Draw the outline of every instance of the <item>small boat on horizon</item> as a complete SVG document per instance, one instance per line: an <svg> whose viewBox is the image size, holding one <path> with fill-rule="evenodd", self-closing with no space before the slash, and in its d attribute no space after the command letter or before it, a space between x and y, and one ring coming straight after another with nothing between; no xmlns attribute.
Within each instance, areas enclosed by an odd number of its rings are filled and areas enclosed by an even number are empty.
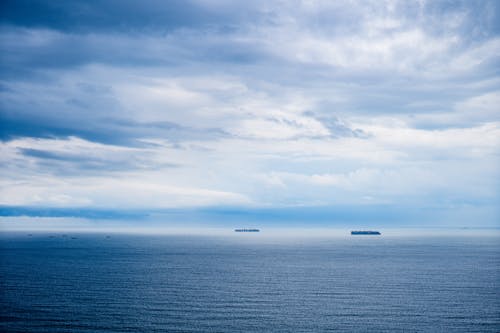
<svg viewBox="0 0 500 333"><path fill-rule="evenodd" d="M236 229L233 231L238 232L260 232L260 230L258 229L252 228L250 229L244 228L242 229Z"/></svg>

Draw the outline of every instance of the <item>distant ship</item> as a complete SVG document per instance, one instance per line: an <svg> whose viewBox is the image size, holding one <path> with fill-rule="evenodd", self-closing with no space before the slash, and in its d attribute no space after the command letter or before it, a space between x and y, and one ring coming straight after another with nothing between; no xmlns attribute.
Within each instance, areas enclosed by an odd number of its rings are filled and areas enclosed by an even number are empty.
<svg viewBox="0 0 500 333"><path fill-rule="evenodd" d="M260 230L258 229L236 229L233 231L238 232L260 232Z"/></svg>
<svg viewBox="0 0 500 333"><path fill-rule="evenodd" d="M382 234L378 231L351 231L351 235L380 235Z"/></svg>

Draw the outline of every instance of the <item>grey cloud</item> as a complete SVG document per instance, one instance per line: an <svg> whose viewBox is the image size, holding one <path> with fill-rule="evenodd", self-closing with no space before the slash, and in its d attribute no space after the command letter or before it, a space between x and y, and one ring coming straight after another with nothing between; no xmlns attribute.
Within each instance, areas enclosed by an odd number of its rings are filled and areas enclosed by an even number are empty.
<svg viewBox="0 0 500 333"><path fill-rule="evenodd" d="M251 41L240 40L240 34L232 34L215 30L202 31L191 30L165 34L77 34L36 29L23 29L8 27L0 27L0 71L4 77L15 78L38 76L41 72L49 70L54 71L76 68L91 64L103 64L114 67L155 67L170 68L172 72L179 71L183 72L197 70L206 70L205 66L197 67L203 64L209 64L240 67L247 65L257 64L266 60L271 62L273 56Z"/></svg>
<svg viewBox="0 0 500 333"><path fill-rule="evenodd" d="M342 1L329 4L325 10L312 9L303 4L279 4L267 3L207 5L202 2L170 2L152 1L142 4L130 1L59 2L31 1L7 1L2 3L0 42L1 53L0 72L5 79L0 91L2 98L0 116L2 121L0 139L7 140L17 137L57 137L78 136L92 141L129 145L137 144L137 139L144 136L165 138L171 140L220 138L230 136L225 129L187 126L171 122L142 122L130 119L122 113L123 107L113 94L112 87L83 83L73 90L60 87L65 84L56 79L61 75L79 76L77 72L68 75L69 69L90 64L101 64L109 70L126 67L159 69L167 76L209 75L224 73L243 78L250 88L267 90L265 84L270 83L311 96L318 100L310 116L324 124L334 136L367 136L358 130L350 128L338 120L351 115L411 115L432 112L451 112L455 101L495 89L498 83L492 80L498 75L498 57L488 57L471 71L459 72L450 78L446 66L439 67L438 76L428 77L374 68L360 70L352 67L343 68L317 63L303 63L287 56L287 50L271 43L280 40L273 29L283 27L291 18L298 32L333 40L337 37L363 34L363 23L376 16L383 20L397 17L401 26L385 28L389 35L395 31L418 27L433 36L450 34L460 36L459 42L447 53L418 65L425 71L427 67L452 58L494 36L498 29L498 5L495 1L463 2L436 1L423 3L396 1L391 11L377 2L352 3L348 6ZM43 98L48 92L36 91L37 86L59 90L52 100ZM491 79L486 87L472 88L471 83ZM342 95L345 100L338 103L330 94ZM32 84L15 88L19 81ZM454 25L446 26L442 21L455 21ZM243 14L249 17L240 21Z"/></svg>
<svg viewBox="0 0 500 333"><path fill-rule="evenodd" d="M80 1L76 0L60 1L32 0L2 0L0 22L27 27L41 27L59 30L82 32L111 31L119 31L132 32L137 30L156 29L168 30L177 29L188 26L200 26L217 22L226 17L208 7L201 6L194 1L169 0L168 2L155 0L147 0L139 2L128 0L102 0Z"/></svg>
<svg viewBox="0 0 500 333"><path fill-rule="evenodd" d="M104 172L142 170L151 170L180 167L181 165L175 163L155 162L151 161L151 156L146 151L142 151L134 153L127 152L121 153L113 153L109 152L104 156L94 155L84 151L72 153L29 148L18 148L19 153L26 157L35 159L39 168L48 170L55 174L80 176L83 174L91 174L95 173L100 174Z"/></svg>
<svg viewBox="0 0 500 333"><path fill-rule="evenodd" d="M7 141L17 138L23 137L46 138L66 138L72 136L79 137L90 141L108 144L131 146L143 146L144 144L140 139L147 137L154 137L169 140L175 142L181 142L187 140L193 140L216 139L231 136L225 130L217 128L195 128L164 121L152 122L139 122L131 120L117 119L105 119L97 118L83 119L79 116L57 120L46 117L31 117L27 115L7 115L0 113L1 128L0 140Z"/></svg>
<svg viewBox="0 0 500 333"><path fill-rule="evenodd" d="M430 32L436 34L447 33L443 28L443 20L452 22L466 15L467 21L458 28L462 34L477 38L487 37L489 33L498 33L500 26L497 20L500 8L498 2L493 0L463 1L394 1L388 6L376 1L365 1L359 2L345 1L325 2L326 6L316 8L314 3L293 1L287 2L252 1L248 2L223 2L184 0L146 0L139 2L131 0L52 1L42 0L5 0L1 2L0 23L33 28L44 28L82 33L105 32L120 32L133 33L139 31L161 31L165 32L184 28L199 29L205 27L218 27L226 31L242 25L276 25L288 17L313 29L341 34L358 31L362 27L358 24L373 16L386 18L395 15L404 19L406 27L420 25Z"/></svg>
<svg viewBox="0 0 500 333"><path fill-rule="evenodd" d="M303 114L315 119L322 123L330 132L332 138L346 137L369 138L370 134L360 129L356 128L350 128L347 124L337 117L333 115L320 115L313 113L315 112L307 111Z"/></svg>
<svg viewBox="0 0 500 333"><path fill-rule="evenodd" d="M145 145L139 140L146 137L151 138L155 137L175 142L181 142L187 140L218 139L229 135L224 129L206 126L188 126L160 118L153 121L142 121L125 115L124 108L109 85L84 81L63 85L60 81L51 79L45 83L36 82L4 84L5 89L0 92L1 99L0 106L0 140L7 141L20 137L51 138L56 137L63 138L74 136L91 141L117 145L134 146Z"/></svg>

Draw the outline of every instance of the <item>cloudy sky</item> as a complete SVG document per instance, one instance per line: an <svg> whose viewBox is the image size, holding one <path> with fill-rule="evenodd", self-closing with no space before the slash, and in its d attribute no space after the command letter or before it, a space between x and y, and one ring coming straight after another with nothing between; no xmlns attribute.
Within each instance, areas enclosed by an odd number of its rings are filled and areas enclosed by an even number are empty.
<svg viewBox="0 0 500 333"><path fill-rule="evenodd" d="M206 210L254 213L262 219L274 212L314 219L314 215L379 217L397 224L416 216L427 223L498 225L500 194L500 3L496 1L231 1L227 0L157 1L48 1L2 0L0 28L0 203L3 213L15 208L103 209L110 210Z"/></svg>

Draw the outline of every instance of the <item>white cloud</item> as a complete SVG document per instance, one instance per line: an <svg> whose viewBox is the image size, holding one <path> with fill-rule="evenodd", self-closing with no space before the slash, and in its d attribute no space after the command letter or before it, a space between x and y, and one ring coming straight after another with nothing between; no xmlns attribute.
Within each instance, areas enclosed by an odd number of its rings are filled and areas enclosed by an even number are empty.
<svg viewBox="0 0 500 333"><path fill-rule="evenodd" d="M279 34L276 40L272 39L268 41L269 48L275 49L276 55L300 62L312 64L324 64L354 71L397 71L404 75L421 75L423 71L433 70L436 60L443 62L442 55L450 50L458 40L454 37L448 37L440 39L427 35L420 29L404 31L382 36L373 36L369 33L365 35L340 36L336 37L322 36L300 31L292 33L287 29ZM442 63L441 71L446 64Z"/></svg>
<svg viewBox="0 0 500 333"><path fill-rule="evenodd" d="M137 173L130 172L115 174L111 177L99 177L85 176L77 178L73 177L38 175L16 180L5 180L0 183L0 205L31 205L40 206L73 207L78 206L111 208L156 208L193 207L211 205L220 205L249 204L250 200L243 195L231 192L195 187L171 185L168 177L155 173Z"/></svg>

